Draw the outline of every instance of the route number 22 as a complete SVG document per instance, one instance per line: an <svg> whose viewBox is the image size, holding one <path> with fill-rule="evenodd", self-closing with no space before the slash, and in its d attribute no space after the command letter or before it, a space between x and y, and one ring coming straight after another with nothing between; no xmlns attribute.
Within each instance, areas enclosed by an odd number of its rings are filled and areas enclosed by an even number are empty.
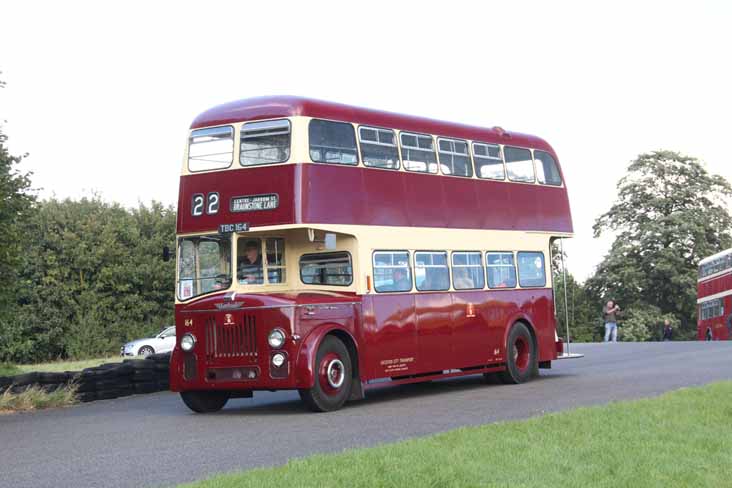
<svg viewBox="0 0 732 488"><path fill-rule="evenodd" d="M202 216L205 208L205 213L208 215L218 214L220 198L218 192L212 192L207 194L205 198L203 194L194 194L192 197L192 216Z"/></svg>

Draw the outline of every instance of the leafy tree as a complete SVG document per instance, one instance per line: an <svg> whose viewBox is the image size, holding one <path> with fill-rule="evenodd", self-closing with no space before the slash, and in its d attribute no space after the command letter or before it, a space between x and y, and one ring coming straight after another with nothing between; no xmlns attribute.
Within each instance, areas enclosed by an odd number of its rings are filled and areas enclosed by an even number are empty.
<svg viewBox="0 0 732 488"><path fill-rule="evenodd" d="M12 328L4 332L7 349L0 359L24 362L58 358L82 358L118 352L121 344L130 339L150 334L173 322L174 263L161 261L161 248L174 242L175 211L156 202L130 210L95 197L78 200L51 200L40 202L37 213L27 224L28 234L34 238L24 240L23 270L18 283L19 305Z"/></svg>
<svg viewBox="0 0 732 488"><path fill-rule="evenodd" d="M616 238L608 254L598 267L596 273L587 283L588 293L600 304L606 299L614 299L628 312L627 321L633 309L634 324L646 323L650 320L640 310L645 309L657 315L654 321L659 324L665 315L679 321L679 337L692 338L696 327L696 281L698 260L732 245L732 221L727 206L732 188L725 179L717 175L710 175L698 159L670 151L656 151L639 155L629 166L627 175L618 182L618 198L608 212L598 218L593 228L596 237L607 231L616 232ZM635 326L627 337L645 340L656 336Z"/></svg>
<svg viewBox="0 0 732 488"><path fill-rule="evenodd" d="M557 331L559 336L566 337L567 316L569 320L571 340L575 342L593 342L602 339L602 324L600 315L597 313L595 304L583 285L577 282L572 274L567 274L567 294L566 301L567 305L565 313L564 280L564 276L559 272L554 274L554 288L557 317Z"/></svg>
<svg viewBox="0 0 732 488"><path fill-rule="evenodd" d="M24 224L33 209L35 198L31 191L31 185L28 173L21 172L17 167L26 155L17 156L11 155L7 147L7 136L3 131L2 123L0 123L0 274L3 278L0 282L0 321L14 301L14 283L22 249L21 237L24 233ZM6 84L0 80L0 89Z"/></svg>

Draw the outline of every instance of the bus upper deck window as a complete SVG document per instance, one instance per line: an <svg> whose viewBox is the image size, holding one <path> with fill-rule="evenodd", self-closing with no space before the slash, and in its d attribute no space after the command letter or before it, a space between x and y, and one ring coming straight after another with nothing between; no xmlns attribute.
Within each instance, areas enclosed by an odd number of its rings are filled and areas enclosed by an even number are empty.
<svg viewBox="0 0 732 488"><path fill-rule="evenodd" d="M315 162L326 163L354 165L358 164L357 148L354 130L352 125L347 123L313 119L309 125L309 150L311 159Z"/></svg>
<svg viewBox="0 0 732 488"><path fill-rule="evenodd" d="M473 153L476 169L476 173L479 178L501 180L505 180L505 171L500 145L477 143L473 143Z"/></svg>
<svg viewBox="0 0 732 488"><path fill-rule="evenodd" d="M468 152L468 147L467 142L455 139L438 138L438 153L441 170L443 174L448 175L471 177L473 173L471 161Z"/></svg>
<svg viewBox="0 0 732 488"><path fill-rule="evenodd" d="M534 172L534 168L530 149L504 146L504 154L507 172L510 180L520 182L535 182Z"/></svg>
<svg viewBox="0 0 732 488"><path fill-rule="evenodd" d="M438 172L436 158L432 136L423 134L417 134L402 132L400 136L403 163L405 168L410 171L436 173Z"/></svg>
<svg viewBox="0 0 732 488"><path fill-rule="evenodd" d="M363 126L359 128L359 137L361 152L361 157L365 166L392 169L399 169L399 159L395 135L393 130L368 127Z"/></svg>
<svg viewBox="0 0 732 488"><path fill-rule="evenodd" d="M228 168L231 164L233 159L233 127L229 126L223 126L204 129L200 129L192 131L189 138L188 157L188 168L191 172L212 170Z"/></svg>
<svg viewBox="0 0 732 488"><path fill-rule="evenodd" d="M290 134L291 130L289 120L277 120L246 123L242 125L240 137L240 165L245 166L279 163L289 160L290 153Z"/></svg>
<svg viewBox="0 0 732 488"><path fill-rule="evenodd" d="M539 183L556 186L561 186L562 182L560 174L555 160L550 154L544 151L535 150L534 155L536 166L537 178Z"/></svg>

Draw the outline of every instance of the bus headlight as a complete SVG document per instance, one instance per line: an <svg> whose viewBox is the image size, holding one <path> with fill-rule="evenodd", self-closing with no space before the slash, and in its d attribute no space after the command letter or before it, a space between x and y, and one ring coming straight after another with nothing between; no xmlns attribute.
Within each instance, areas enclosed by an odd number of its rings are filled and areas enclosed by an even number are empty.
<svg viewBox="0 0 732 488"><path fill-rule="evenodd" d="M282 329L276 328L271 331L268 337L268 344L274 349L280 349L285 343L285 339L286 339L284 331Z"/></svg>
<svg viewBox="0 0 732 488"><path fill-rule="evenodd" d="M182 336L180 343L181 349L186 352L192 351L195 345L196 341L195 337L192 333L187 333Z"/></svg>
<svg viewBox="0 0 732 488"><path fill-rule="evenodd" d="M272 356L272 364L277 368L278 368L282 367L285 361L285 357L283 353L277 353Z"/></svg>

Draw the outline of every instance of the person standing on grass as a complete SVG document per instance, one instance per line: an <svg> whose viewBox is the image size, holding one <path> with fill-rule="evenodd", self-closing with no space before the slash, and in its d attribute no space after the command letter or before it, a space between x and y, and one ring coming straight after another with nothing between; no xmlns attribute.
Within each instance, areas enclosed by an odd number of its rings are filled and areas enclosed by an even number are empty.
<svg viewBox="0 0 732 488"><path fill-rule="evenodd" d="M662 340L665 341L670 341L672 340L673 330L669 319L665 319L664 322L662 334Z"/></svg>
<svg viewBox="0 0 732 488"><path fill-rule="evenodd" d="M603 315L605 326L605 332L604 341L607 342L617 342L617 315L620 309L612 300L609 300L603 309Z"/></svg>

